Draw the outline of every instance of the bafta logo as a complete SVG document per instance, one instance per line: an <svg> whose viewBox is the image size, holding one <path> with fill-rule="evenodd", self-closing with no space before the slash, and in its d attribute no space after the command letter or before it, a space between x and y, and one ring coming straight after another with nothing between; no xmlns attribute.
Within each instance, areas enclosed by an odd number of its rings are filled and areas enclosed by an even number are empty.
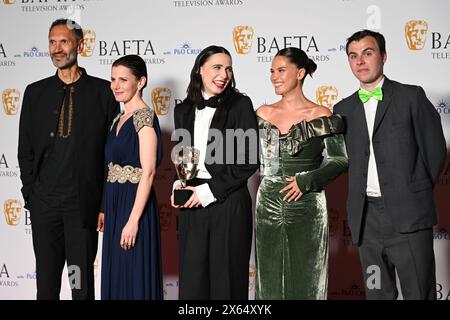
<svg viewBox="0 0 450 320"><path fill-rule="evenodd" d="M405 23L405 36L408 47L411 50L422 50L425 45L428 28L428 23L423 20L411 20Z"/></svg>
<svg viewBox="0 0 450 320"><path fill-rule="evenodd" d="M11 226L16 226L19 224L20 220L20 214L22 210L22 205L20 201L16 199L9 199L4 202L4 213L7 224Z"/></svg>
<svg viewBox="0 0 450 320"><path fill-rule="evenodd" d="M14 0L3 0L3 3L6 4L12 4L16 1Z"/></svg>
<svg viewBox="0 0 450 320"><path fill-rule="evenodd" d="M233 30L233 40L236 52L239 54L246 54L250 52L252 44L253 34L254 36L254 31L252 26L236 26Z"/></svg>
<svg viewBox="0 0 450 320"><path fill-rule="evenodd" d="M172 217L172 207L166 204L163 204L159 206L160 223L160 227L161 231L168 231L170 228Z"/></svg>
<svg viewBox="0 0 450 320"><path fill-rule="evenodd" d="M5 89L2 94L3 105L4 111L6 115L14 115L18 112L19 106L20 94L18 90L16 89Z"/></svg>
<svg viewBox="0 0 450 320"><path fill-rule="evenodd" d="M322 86L317 89L316 94L316 100L318 104L328 108L331 110L338 97L338 91L336 87L332 86Z"/></svg>
<svg viewBox="0 0 450 320"><path fill-rule="evenodd" d="M84 31L83 29L83 42L84 46L82 52L79 54L84 57L89 57L93 54L95 46L96 34L94 30L89 29L85 29Z"/></svg>
<svg viewBox="0 0 450 320"><path fill-rule="evenodd" d="M170 106L170 101L172 94L171 90L167 88L154 88L151 93L151 99L153 107L157 115L163 115L167 114Z"/></svg>
<svg viewBox="0 0 450 320"><path fill-rule="evenodd" d="M174 163L178 178L181 182L181 189L174 189L174 205L184 205L188 201L191 196L193 192L191 190L185 189L187 181L192 179L196 177L197 173L197 168L199 160L199 150L191 146L185 146L181 147L175 147L172 152L172 159Z"/></svg>

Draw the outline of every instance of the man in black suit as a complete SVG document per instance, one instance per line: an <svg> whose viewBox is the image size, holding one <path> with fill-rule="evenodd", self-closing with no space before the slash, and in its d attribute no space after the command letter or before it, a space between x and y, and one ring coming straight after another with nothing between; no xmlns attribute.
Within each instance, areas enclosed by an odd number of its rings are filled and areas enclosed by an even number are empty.
<svg viewBox="0 0 450 320"><path fill-rule="evenodd" d="M25 90L19 128L18 158L21 171L22 191L26 208L30 210L34 248L36 260L37 286L37 299L59 299L63 267L67 259L68 270L73 299L94 299L94 281L93 264L96 256L98 236L96 226L101 204L104 175L104 146L111 122L119 110L119 105L115 100L107 81L87 75L86 71L78 66L77 55L83 50L83 35L81 27L75 22L67 19L59 19L52 23L49 32L49 49L52 61L57 70L55 75L31 84Z"/></svg>
<svg viewBox="0 0 450 320"><path fill-rule="evenodd" d="M432 227L438 222L433 196L433 188L443 167L446 156L446 144L439 115L421 87L402 84L391 80L384 76L383 67L387 57L384 36L377 32L364 30L355 33L347 41L346 49L351 70L360 83L361 89L334 106L334 112L342 115L346 123L345 136L349 159L349 191L347 207L348 219L353 242L358 245L366 286L367 299L396 299L398 295L395 273L397 271L404 299L436 299L435 266Z"/></svg>

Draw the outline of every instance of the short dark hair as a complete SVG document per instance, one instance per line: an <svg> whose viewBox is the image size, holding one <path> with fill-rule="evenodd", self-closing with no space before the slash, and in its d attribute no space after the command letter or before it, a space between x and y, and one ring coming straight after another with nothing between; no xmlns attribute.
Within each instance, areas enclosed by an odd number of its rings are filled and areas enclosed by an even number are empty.
<svg viewBox="0 0 450 320"><path fill-rule="evenodd" d="M227 55L231 58L231 55L229 51L223 47L215 45L211 45L203 49L198 55L195 60L194 65L191 71L190 76L190 82L187 89L187 96L185 100L189 102L192 106L197 107L203 98L202 93L202 85L203 87L202 79L200 73L200 69L209 58L213 55L219 53L223 53ZM222 94L225 98L230 93L236 93L238 92L235 86L236 84L233 71L229 85L225 89Z"/></svg>
<svg viewBox="0 0 450 320"><path fill-rule="evenodd" d="M375 31L365 29L354 33L352 36L347 39L346 48L346 52L348 56L348 48L350 43L354 41L359 41L363 38L369 36L373 37L376 41L380 50L381 55L386 53L386 45L384 36L380 33Z"/></svg>
<svg viewBox="0 0 450 320"><path fill-rule="evenodd" d="M81 40L83 39L83 31L81 27L78 23L74 21L69 19L65 19L61 18L54 21L51 25L49 29L49 33L55 26L60 25L64 25L69 29L72 31L73 35L74 36L77 43Z"/></svg>
<svg viewBox="0 0 450 320"><path fill-rule="evenodd" d="M312 75L317 68L317 64L311 59L307 55L304 51L298 48L294 47L287 47L277 52L276 56L274 57L281 56L288 58L290 62L296 65L299 69L304 68L306 72L305 77L301 80L302 82L307 75L313 76Z"/></svg>
<svg viewBox="0 0 450 320"><path fill-rule="evenodd" d="M148 80L147 73L147 69L145 61L139 56L137 55L126 55L114 61L114 62L111 67L123 66L129 69L131 72L136 78L138 80L144 77ZM147 85L147 80L141 89L141 92Z"/></svg>

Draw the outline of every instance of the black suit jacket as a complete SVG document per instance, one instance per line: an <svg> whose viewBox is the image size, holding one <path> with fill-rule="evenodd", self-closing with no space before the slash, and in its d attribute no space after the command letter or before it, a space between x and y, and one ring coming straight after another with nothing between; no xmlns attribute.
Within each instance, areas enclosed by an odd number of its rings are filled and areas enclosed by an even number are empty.
<svg viewBox="0 0 450 320"><path fill-rule="evenodd" d="M224 200L233 192L247 185L247 180L258 168L258 151L257 122L256 117L251 100L246 96L236 94L230 97L217 108L211 123L208 140L208 150L212 147L211 156L220 158L217 163L209 164L205 163L206 168L212 177L208 182L208 184L214 196L219 202ZM178 139L178 144L183 145L193 145L195 113L195 108L188 103L184 102L179 104L175 107L174 116L175 129L187 129L191 138L189 141L182 141L182 139ZM245 132L253 134L255 139L242 139L226 134L227 129L241 129ZM226 148L227 145L232 146L230 150ZM229 155L232 149L233 154ZM219 156L218 152L223 153ZM220 132L220 136L216 134Z"/></svg>
<svg viewBox="0 0 450 320"><path fill-rule="evenodd" d="M82 75L79 80L79 94L74 95L74 104L77 114L74 118L73 129L76 158L72 160L75 162L77 178L74 182L77 186L83 226L95 227L101 203L104 175L104 148L106 137L113 119L119 111L119 103L116 102L111 90L109 82L104 80L87 75L83 68ZM57 133L57 126L63 94L63 88L58 77L54 76L38 81L27 86L24 95L20 118L19 131L18 157L21 174L22 192L25 203L25 207L29 209L32 202L32 190L40 171L41 166L50 151Z"/></svg>
<svg viewBox="0 0 450 320"><path fill-rule="evenodd" d="M381 192L384 199L386 213L391 217L394 228L399 232L408 232L431 227L437 222L433 193L433 188L443 167L446 157L446 144L439 115L420 86L406 85L385 78L383 85L383 99L378 104L375 119L372 141ZM369 151L369 137L363 105L356 92L334 106L334 112L342 115L346 125L345 137L349 161L349 190L347 206L348 219L354 243L359 243L362 224L367 182Z"/></svg>

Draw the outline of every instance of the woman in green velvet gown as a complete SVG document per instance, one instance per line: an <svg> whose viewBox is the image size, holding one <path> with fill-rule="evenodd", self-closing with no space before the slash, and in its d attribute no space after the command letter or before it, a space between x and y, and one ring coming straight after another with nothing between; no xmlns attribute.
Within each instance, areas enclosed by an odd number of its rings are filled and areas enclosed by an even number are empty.
<svg viewBox="0 0 450 320"><path fill-rule="evenodd" d="M314 72L317 66L303 51L297 48L287 48L278 52L272 61L271 78L276 94L282 96L281 100L271 105L263 105L257 111L258 123L260 131L261 169L262 180L258 190L256 205L256 299L326 299L328 278L328 218L324 187L346 169L348 162L343 135L344 125L340 116L331 114L328 108L317 105L305 97L302 89L304 78ZM326 152L326 161L322 161L324 148Z"/></svg>

